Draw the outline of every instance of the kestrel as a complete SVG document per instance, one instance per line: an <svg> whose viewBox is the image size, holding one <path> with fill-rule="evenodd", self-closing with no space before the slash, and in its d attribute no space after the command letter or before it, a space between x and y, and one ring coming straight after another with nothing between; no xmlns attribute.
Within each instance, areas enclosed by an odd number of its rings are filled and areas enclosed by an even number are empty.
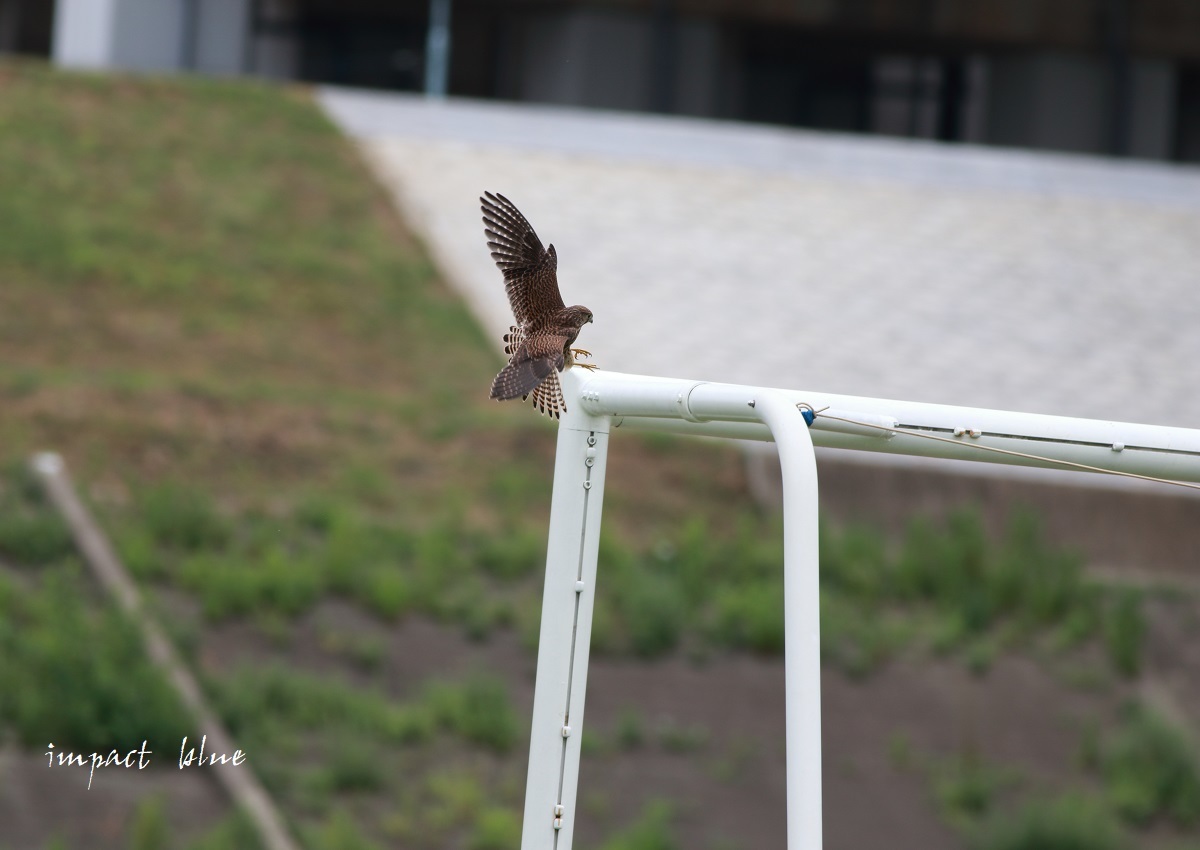
<svg viewBox="0 0 1200 850"><path fill-rule="evenodd" d="M480 199L488 246L492 257L504 275L506 291L516 322L504 337L505 349L510 361L492 382L490 397L501 401L519 397L524 400L532 396L534 406L544 414L558 418L566 407L558 375L563 369L576 364L575 356L591 356L586 350L571 348L582 326L593 321L593 313L583 305L565 307L557 282L557 256L553 245L545 248L528 221L510 201L502 195L486 192ZM595 366L579 364L591 369Z"/></svg>

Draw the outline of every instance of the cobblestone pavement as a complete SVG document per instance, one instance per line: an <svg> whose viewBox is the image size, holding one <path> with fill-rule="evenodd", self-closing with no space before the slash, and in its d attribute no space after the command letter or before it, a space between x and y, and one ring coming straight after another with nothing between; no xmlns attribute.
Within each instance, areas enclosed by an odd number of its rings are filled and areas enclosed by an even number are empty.
<svg viewBox="0 0 1200 850"><path fill-rule="evenodd" d="M557 252L564 300L589 306L597 317L579 339L603 369L1200 428L1200 169L1084 157L965 147L698 120L471 101L428 102L417 97L324 88L318 96L333 119L355 138L441 267L497 341L511 322L501 280L484 245L477 198L484 189L507 194Z"/></svg>

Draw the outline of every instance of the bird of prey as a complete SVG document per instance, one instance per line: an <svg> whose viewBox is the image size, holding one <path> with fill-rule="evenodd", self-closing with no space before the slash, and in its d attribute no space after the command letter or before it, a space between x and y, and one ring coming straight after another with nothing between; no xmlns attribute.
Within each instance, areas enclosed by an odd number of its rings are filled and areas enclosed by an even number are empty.
<svg viewBox="0 0 1200 850"><path fill-rule="evenodd" d="M565 306L557 282L557 256L553 245L545 248L533 229L514 204L502 195L486 192L480 199L486 238L493 259L503 274L507 294L516 322L504 337L508 363L492 382L490 397L501 401L520 397L524 400L532 396L534 406L544 414L557 418L566 408L558 373L574 364L594 369L593 365L576 363L576 357L589 357L587 350L571 348L582 326L593 321L593 313L583 305Z"/></svg>

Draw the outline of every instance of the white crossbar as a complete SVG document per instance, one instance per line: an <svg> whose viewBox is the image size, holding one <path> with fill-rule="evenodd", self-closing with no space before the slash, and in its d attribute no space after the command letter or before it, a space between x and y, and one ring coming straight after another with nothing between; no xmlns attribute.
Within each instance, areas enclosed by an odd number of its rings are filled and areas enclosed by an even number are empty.
<svg viewBox="0 0 1200 850"><path fill-rule="evenodd" d="M535 695L522 850L570 850L574 834L580 749L608 433L618 426L777 442L784 484L784 587L787 765L788 850L818 850L822 846L820 672L817 480L814 445L1033 466L1060 467L1063 462L1143 476L1200 483L1200 430L1072 418L602 372L591 373L572 368L561 375L567 407L559 429ZM803 404L819 412L810 429L801 414Z"/></svg>
<svg viewBox="0 0 1200 850"><path fill-rule="evenodd" d="M826 417L818 416L812 428L812 439L817 446L1051 468L1065 468L1055 460L1120 472L1188 482L1200 482L1200 430L1115 421L1078 418L861 397L802 390L779 390L679 379L668 379L608 372L582 376L577 385L587 412L612 416L614 427L648 429L743 439L771 440L771 434L749 404L762 392L779 392L795 403L805 403L817 410L828 408ZM877 428L850 426L828 417L832 416L894 427L902 433L895 435ZM1047 460L1041 461L980 450L983 446L1036 455ZM910 434L926 434L955 439L958 445L915 438Z"/></svg>

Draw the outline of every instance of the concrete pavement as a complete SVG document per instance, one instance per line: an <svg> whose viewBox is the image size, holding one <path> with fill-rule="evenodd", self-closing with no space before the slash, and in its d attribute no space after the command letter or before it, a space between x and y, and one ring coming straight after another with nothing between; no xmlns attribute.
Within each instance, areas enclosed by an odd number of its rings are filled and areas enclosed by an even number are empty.
<svg viewBox="0 0 1200 850"><path fill-rule="evenodd" d="M358 142L445 274L498 342L511 321L500 277L485 248L477 199L484 189L504 193L520 207L545 242L556 244L564 300L589 306L597 317L578 340L602 367L624 371L1200 428L1200 169L1078 156L998 150L681 118L459 100L433 104L419 97L323 88L318 97L332 118Z"/></svg>

